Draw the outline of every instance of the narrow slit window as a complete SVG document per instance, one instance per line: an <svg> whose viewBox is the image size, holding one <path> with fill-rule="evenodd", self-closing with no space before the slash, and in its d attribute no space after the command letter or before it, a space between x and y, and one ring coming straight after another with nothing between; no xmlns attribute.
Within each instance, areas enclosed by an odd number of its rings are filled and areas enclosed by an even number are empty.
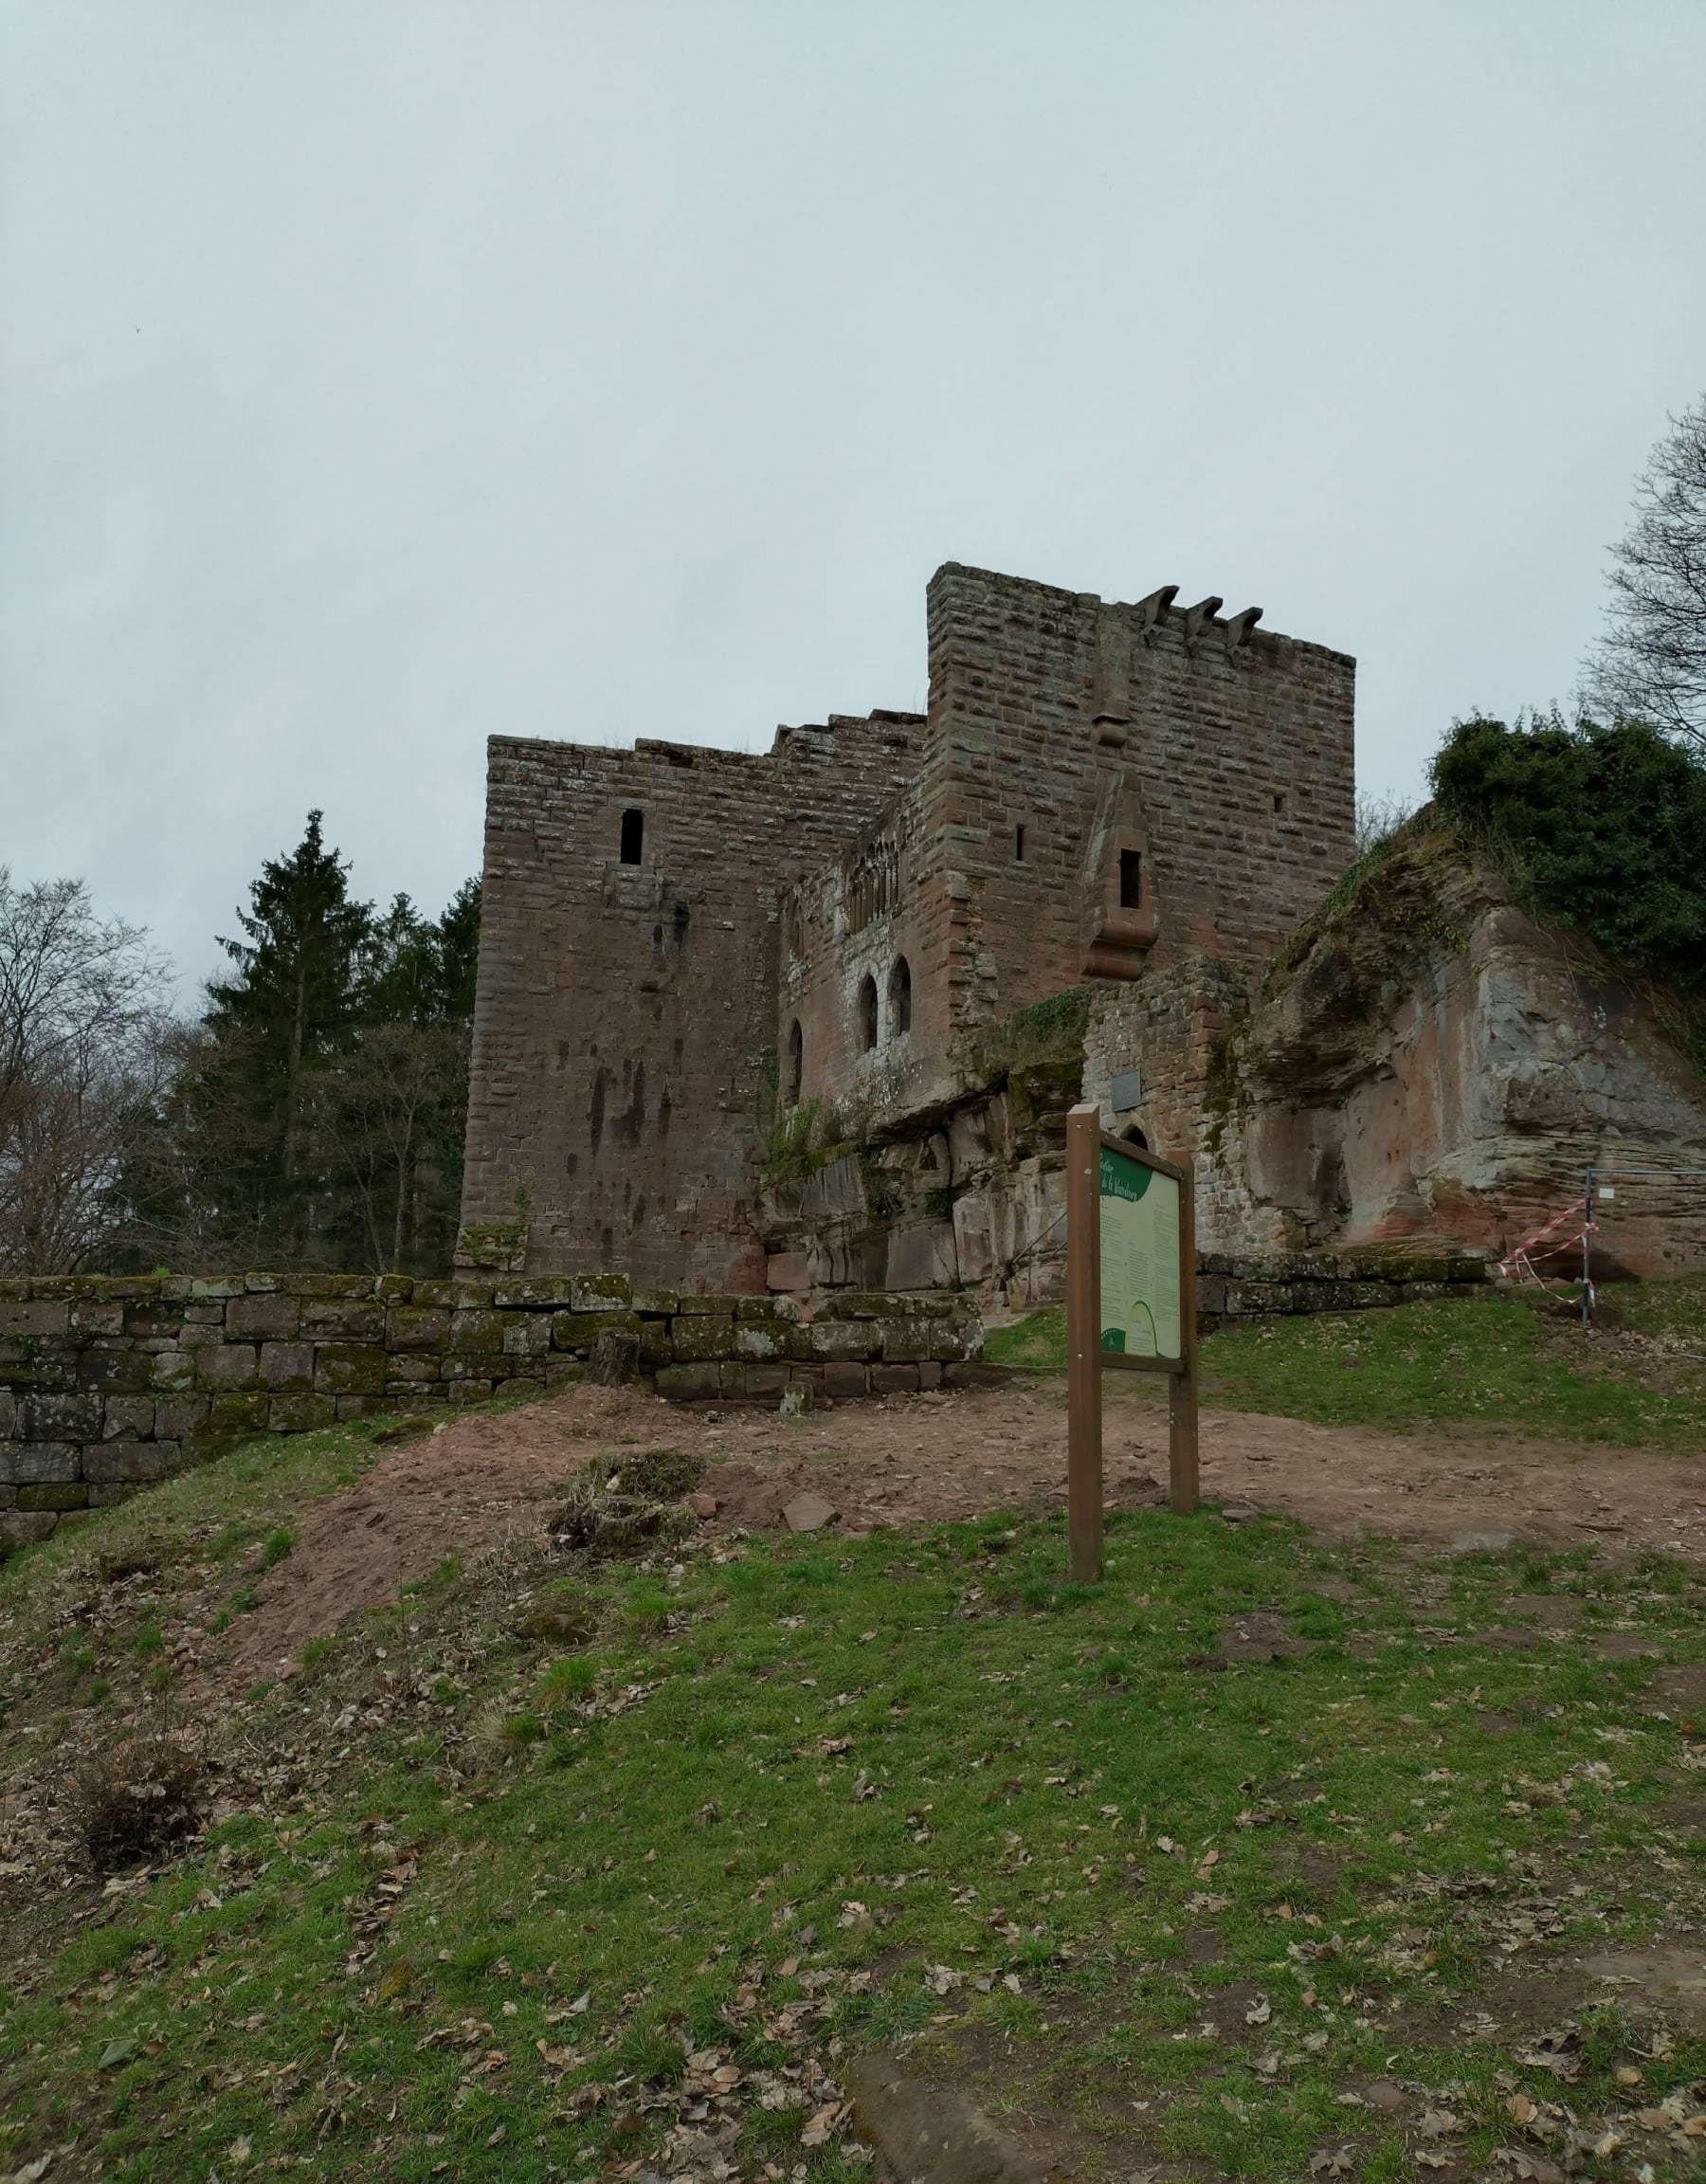
<svg viewBox="0 0 1706 2184"><path fill-rule="evenodd" d="M1286 808L1286 795L1282 792L1275 792L1273 799L1273 808L1276 815L1283 815Z"/></svg>
<svg viewBox="0 0 1706 2184"><path fill-rule="evenodd" d="M797 1105L801 1098L803 1085L803 1030L799 1020L795 1019L791 1024L788 1044L788 1084L787 1102L789 1107Z"/></svg>
<svg viewBox="0 0 1706 2184"><path fill-rule="evenodd" d="M1134 850L1121 850L1119 862L1119 901L1121 909L1135 910L1141 906L1141 853Z"/></svg>
<svg viewBox="0 0 1706 2184"><path fill-rule="evenodd" d="M624 810L621 823L620 860L624 864L637 865L642 863L644 833L644 812L636 808Z"/></svg>
<svg viewBox="0 0 1706 2184"><path fill-rule="evenodd" d="M1022 863L1025 862L1025 844L1026 830L1025 826L1021 824L1015 828L1015 862Z"/></svg>

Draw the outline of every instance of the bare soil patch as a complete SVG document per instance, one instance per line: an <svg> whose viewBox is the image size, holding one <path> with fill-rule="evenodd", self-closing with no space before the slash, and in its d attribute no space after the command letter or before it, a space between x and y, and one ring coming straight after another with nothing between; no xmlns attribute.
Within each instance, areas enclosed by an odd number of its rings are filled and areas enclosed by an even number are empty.
<svg viewBox="0 0 1706 2184"><path fill-rule="evenodd" d="M386 1601L445 1559L539 1532L553 1502L592 1455L660 1446L679 1449L703 1464L702 1490L717 1502L711 1531L778 1528L785 1505L809 1487L834 1509L827 1535L966 1520L998 1509L1035 1513L1064 1503L1065 1392L1053 1381L1014 1384L828 1407L795 1420L759 1410L682 1409L637 1390L585 1387L513 1412L455 1420L382 1455L357 1487L319 1502L303 1521L293 1552L258 1581L259 1606L233 1629L217 1673L238 1683L287 1674L308 1641L330 1633L352 1608ZM1555 1546L1589 1541L1706 1556L1706 1496L1697 1467L1678 1456L1476 1432L1398 1436L1247 1413L1206 1411L1201 1426L1205 1495L1296 1519L1325 1538L1378 1533L1429 1549L1526 1540ZM1108 1392L1104 1437L1107 1504L1114 1508L1152 1506L1162 1496L1168 1463L1165 1395L1116 1382ZM1513 1603L1513 1613L1552 1626L1570 1610L1541 1595Z"/></svg>

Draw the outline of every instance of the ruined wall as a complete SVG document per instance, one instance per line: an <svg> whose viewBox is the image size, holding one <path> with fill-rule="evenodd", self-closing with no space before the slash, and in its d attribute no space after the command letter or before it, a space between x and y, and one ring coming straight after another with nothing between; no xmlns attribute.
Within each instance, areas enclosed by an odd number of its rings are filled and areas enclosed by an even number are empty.
<svg viewBox="0 0 1706 2184"><path fill-rule="evenodd" d="M589 1263L620 1267L641 1280L762 1290L763 1265L750 1225L760 1117L774 1059L779 892L788 879L831 852L905 783L916 761L917 725L897 715L780 732L766 756L644 740L629 751L494 737L489 754L481 929L463 1195L464 1244L524 1214L528 1271L551 1271ZM623 862L624 813L641 813L638 863Z"/></svg>
<svg viewBox="0 0 1706 2184"><path fill-rule="evenodd" d="M977 1036L1018 1009L1086 980L1120 983L1163 973L1192 951L1246 961L1276 946L1342 868L1351 848L1352 664L1343 655L1256 630L1254 612L1221 620L1216 600L1180 612L1169 589L1133 606L948 564L929 587L930 709L781 732L766 757L643 740L630 752L497 737L490 748L482 929L459 1263L548 1271L590 1261L651 1279L760 1291L768 1281L756 1206L771 1098L821 1102L832 1135L864 1140L927 1126L985 1087ZM881 1278L941 1266L938 1243L914 1238Z"/></svg>
<svg viewBox="0 0 1706 2184"><path fill-rule="evenodd" d="M0 1552L49 1535L65 1513L118 1502L248 1435L317 1430L336 1422L484 1402L495 1394L542 1394L578 1380L596 1341L617 1338L660 1393L678 1399L775 1402L789 1386L829 1400L953 1384L981 1348L982 1330L968 1301L945 1298L910 1302L850 1294L810 1321L789 1299L682 1296L609 1274L498 1281L249 1274L231 1278L60 1278L0 1282Z"/></svg>

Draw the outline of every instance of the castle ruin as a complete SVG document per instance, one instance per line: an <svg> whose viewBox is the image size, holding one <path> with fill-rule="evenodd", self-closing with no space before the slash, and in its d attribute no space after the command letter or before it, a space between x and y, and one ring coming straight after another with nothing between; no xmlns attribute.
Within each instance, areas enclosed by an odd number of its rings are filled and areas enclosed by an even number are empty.
<svg viewBox="0 0 1706 2184"><path fill-rule="evenodd" d="M1110 1120L1161 1149L1192 1150L1207 1058L1189 1004L1205 960L1248 975L1319 902L1353 851L1353 662L1342 653L1260 628L1258 609L1224 617L1214 596L1182 608L1171 585L1128 604L949 563L928 585L929 711L876 713L780 729L764 755L646 738L627 749L499 737L490 740L481 937L463 1210L464 1261L544 1274L603 1265L687 1291L976 1285L996 1279L1035 1245L1058 1198L1046 1098L1023 1094L1025 1028L1061 997L1097 1002L1098 1095ZM1139 1010L1098 1006L1105 995L1165 996L1170 1036L1146 1054ZM831 1154L783 1174L775 1155L809 1135Z"/></svg>

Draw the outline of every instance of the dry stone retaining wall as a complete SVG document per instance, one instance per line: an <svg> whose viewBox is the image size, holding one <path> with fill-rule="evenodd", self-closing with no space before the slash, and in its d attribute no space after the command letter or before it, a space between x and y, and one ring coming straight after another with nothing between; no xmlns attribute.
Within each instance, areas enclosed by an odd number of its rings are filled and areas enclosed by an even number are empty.
<svg viewBox="0 0 1706 2184"><path fill-rule="evenodd" d="M661 1393L681 1400L775 1401L791 1385L835 1399L932 1387L955 1379L981 1349L982 1326L962 1299L849 1294L836 1298L808 1322L792 1299L692 1295L633 1287L626 1276L607 1274L499 1281L250 1274L229 1278L57 1278L0 1283L0 1550L51 1533L63 1513L118 1502L243 1436L318 1429L343 1420L481 1402L498 1393L544 1393L581 1378L595 1343L614 1338Z"/></svg>

